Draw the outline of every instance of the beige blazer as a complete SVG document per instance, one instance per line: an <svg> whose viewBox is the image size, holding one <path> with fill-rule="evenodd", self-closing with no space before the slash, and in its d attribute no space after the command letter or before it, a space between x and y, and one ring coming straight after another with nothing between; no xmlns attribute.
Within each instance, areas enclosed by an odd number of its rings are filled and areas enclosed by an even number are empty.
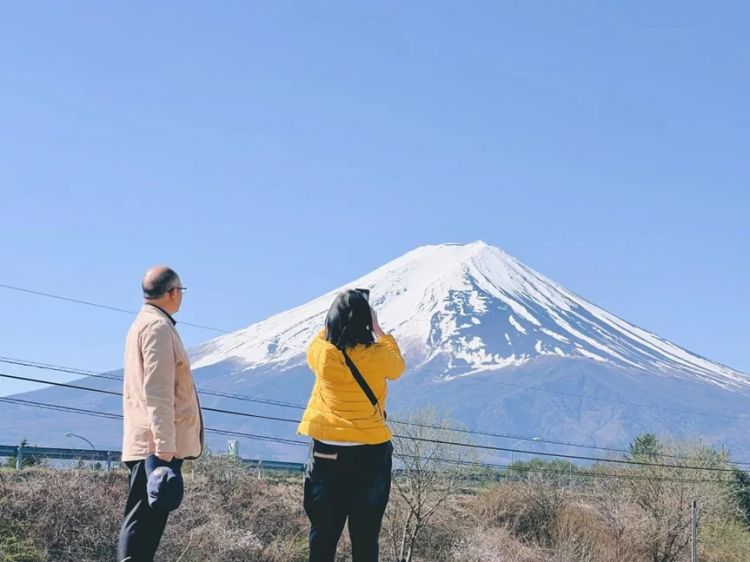
<svg viewBox="0 0 750 562"><path fill-rule="evenodd" d="M123 403L124 423L122 461L142 460L152 453L171 452L181 459L196 458L201 455L204 441L203 420L187 354L179 336L169 316L163 310L145 303L130 328L125 344Z"/></svg>

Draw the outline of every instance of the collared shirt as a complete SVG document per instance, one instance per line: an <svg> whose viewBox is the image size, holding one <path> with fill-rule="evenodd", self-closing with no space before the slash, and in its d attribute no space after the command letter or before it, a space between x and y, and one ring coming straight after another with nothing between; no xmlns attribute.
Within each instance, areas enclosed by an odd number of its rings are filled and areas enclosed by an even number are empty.
<svg viewBox="0 0 750 562"><path fill-rule="evenodd" d="M173 326L175 326L177 322L176 321L167 311L155 304L148 302L144 304L146 304L155 308L159 310L166 315L168 319L169 319Z"/></svg>

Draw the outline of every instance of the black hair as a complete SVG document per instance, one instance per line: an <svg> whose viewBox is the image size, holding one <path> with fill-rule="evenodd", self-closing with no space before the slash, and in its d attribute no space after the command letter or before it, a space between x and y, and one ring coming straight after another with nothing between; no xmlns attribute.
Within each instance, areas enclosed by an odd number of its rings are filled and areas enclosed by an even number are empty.
<svg viewBox="0 0 750 562"><path fill-rule="evenodd" d="M165 295L169 290L173 288L180 278L175 271L170 268L165 268L156 275L142 281L142 286L143 294L146 299L157 299Z"/></svg>
<svg viewBox="0 0 750 562"><path fill-rule="evenodd" d="M347 290L337 296L329 310L325 323L327 340L339 349L351 348L359 344L369 346L374 343L374 337L372 331L372 316L369 303L362 293L354 290Z"/></svg>

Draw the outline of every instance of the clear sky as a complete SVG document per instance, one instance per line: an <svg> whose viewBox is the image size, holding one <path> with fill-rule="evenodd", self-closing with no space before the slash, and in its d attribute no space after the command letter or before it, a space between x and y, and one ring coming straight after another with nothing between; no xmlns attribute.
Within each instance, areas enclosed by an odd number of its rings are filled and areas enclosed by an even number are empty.
<svg viewBox="0 0 750 562"><path fill-rule="evenodd" d="M139 307L141 273L150 264L165 262L179 270L189 291L178 319L234 330L311 299L423 244L483 239L595 303L688 349L750 373L748 274L750 143L750 10L744 2L273 2L25 2L4 3L0 30L0 282L130 309ZM0 289L0 354L96 370L119 368L129 316ZM185 342L195 344L214 334L183 326ZM34 388L0 379L0 395ZM0 372L19 372L0 364Z"/></svg>

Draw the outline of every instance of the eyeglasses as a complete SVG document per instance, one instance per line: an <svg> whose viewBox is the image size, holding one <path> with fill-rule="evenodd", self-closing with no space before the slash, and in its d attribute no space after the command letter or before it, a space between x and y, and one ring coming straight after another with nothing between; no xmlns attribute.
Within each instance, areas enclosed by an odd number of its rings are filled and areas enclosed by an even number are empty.
<svg viewBox="0 0 750 562"><path fill-rule="evenodd" d="M188 290L187 289L186 287L176 286L178 287L173 287L167 291L170 292L171 292L179 290L182 294L183 293Z"/></svg>

